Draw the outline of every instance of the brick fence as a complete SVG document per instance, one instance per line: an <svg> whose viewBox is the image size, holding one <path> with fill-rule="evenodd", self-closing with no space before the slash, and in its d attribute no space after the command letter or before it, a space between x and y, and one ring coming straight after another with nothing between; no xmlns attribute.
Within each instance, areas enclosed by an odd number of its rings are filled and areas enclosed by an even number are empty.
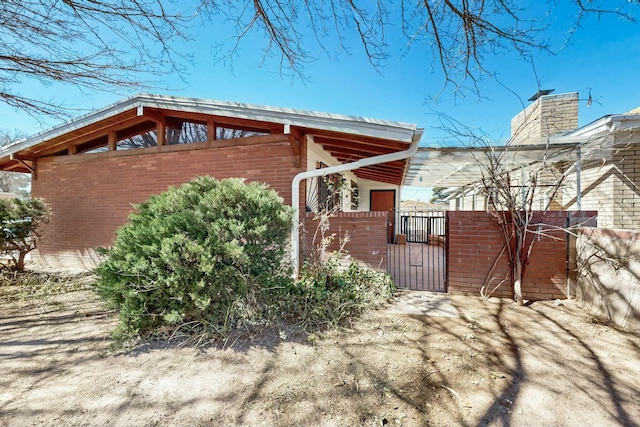
<svg viewBox="0 0 640 427"><path fill-rule="evenodd" d="M332 216L329 221L330 228L325 235L336 235L327 249L331 252L337 250L348 234L349 239L344 248L353 260L375 269L384 271L387 267L387 256L386 252L388 212L340 212ZM321 238L316 232L318 223L314 218L315 213L305 212L302 219L302 247L303 259L312 255Z"/></svg>
<svg viewBox="0 0 640 427"><path fill-rule="evenodd" d="M627 230L599 229L583 229L579 231L577 242L577 262L578 268L577 297L587 308L592 314L605 316L619 326L633 330L640 331L640 232Z"/></svg>
<svg viewBox="0 0 640 427"><path fill-rule="evenodd" d="M489 290L495 289L492 295L502 297L513 297L511 286L511 268L507 251L502 252L505 242L498 220L493 214L482 211L449 211L447 214L449 231L448 248L448 292L478 296L483 285ZM577 222L584 218L594 218L597 212L578 212L554 211L534 215L533 224L539 224L545 235L536 236L528 264L524 267L523 292L524 299L546 299L565 298L567 294L567 280L568 244L567 233L563 230L568 224Z"/></svg>

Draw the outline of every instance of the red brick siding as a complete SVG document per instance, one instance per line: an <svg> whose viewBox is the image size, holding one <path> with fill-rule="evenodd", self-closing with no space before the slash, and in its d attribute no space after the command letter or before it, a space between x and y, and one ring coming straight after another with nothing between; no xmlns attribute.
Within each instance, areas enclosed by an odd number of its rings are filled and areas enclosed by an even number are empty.
<svg viewBox="0 0 640 427"><path fill-rule="evenodd" d="M329 219L330 228L326 235L330 235L334 233L336 237L328 249L330 252L339 249L340 241L347 232L349 236L349 240L345 247L352 259L376 269L384 271L387 266L386 246L387 242L387 226L388 212L342 212ZM313 237L317 227L317 221L313 219L315 214L307 212L303 215L302 240L303 257L309 256L314 247Z"/></svg>
<svg viewBox="0 0 640 427"><path fill-rule="evenodd" d="M58 266L70 264L92 267L95 262L94 247L112 245L115 230L126 222L129 213L133 211L132 204L143 202L151 195L163 192L169 188L186 182L197 176L209 175L216 178L243 177L250 181L265 182L285 199L286 203L291 204L291 182L293 177L302 170L296 164L289 141L240 146L164 152L159 153L148 149L140 149L140 154L125 153L115 156L111 153L54 157L37 160L37 175L32 184L33 195L44 198L52 207L53 215L51 223L45 227L36 258L47 265Z"/></svg>
<svg viewBox="0 0 640 427"><path fill-rule="evenodd" d="M504 238L496 218L489 213L478 211L449 211L447 214L449 226L448 253L448 292L469 295L478 295L504 245ZM532 300L566 298L567 276L567 240L565 231L547 231L548 236L536 238L525 272L523 283L523 296ZM505 251L491 273L487 288L492 289L503 280L505 280L492 295L503 297L512 297L509 257ZM540 222L555 227L565 228L568 216L573 214L562 211L544 213L544 218L539 214L535 216L533 223ZM586 217L594 217L596 212L581 212Z"/></svg>

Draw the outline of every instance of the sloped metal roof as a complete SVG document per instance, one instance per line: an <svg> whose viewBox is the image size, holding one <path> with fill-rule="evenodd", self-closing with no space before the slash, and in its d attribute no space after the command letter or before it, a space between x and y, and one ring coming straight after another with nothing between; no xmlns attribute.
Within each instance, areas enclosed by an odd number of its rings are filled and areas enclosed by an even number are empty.
<svg viewBox="0 0 640 427"><path fill-rule="evenodd" d="M328 113L214 100L146 94L140 94L84 115L73 120L32 136L0 149L0 169L21 172L28 171L32 162L42 157L60 155L66 155L70 148L79 153L106 144L108 132L115 132L118 138L124 138L137 132L154 129L158 120L191 118L215 122L217 125L264 131L268 133L293 135L297 140L306 135L310 136L328 152L342 162L352 162L363 158L405 150L411 143L419 141L423 131L414 124ZM356 176L401 185L408 161L402 160L381 166L375 165L357 171Z"/></svg>

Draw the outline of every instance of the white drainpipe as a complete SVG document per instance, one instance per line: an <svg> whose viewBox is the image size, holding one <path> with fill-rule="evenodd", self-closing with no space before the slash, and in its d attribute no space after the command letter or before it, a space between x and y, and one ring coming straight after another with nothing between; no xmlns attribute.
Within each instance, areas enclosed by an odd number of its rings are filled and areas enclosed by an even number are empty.
<svg viewBox="0 0 640 427"><path fill-rule="evenodd" d="M299 272L299 258L300 238L299 234L300 196L300 182L305 179L353 170L368 166L394 161L406 159L414 155L417 151L419 143L420 134L414 134L413 140L407 150L366 158L350 163L298 173L292 180L292 206L294 210L291 232L292 261L294 270L294 277L297 277Z"/></svg>

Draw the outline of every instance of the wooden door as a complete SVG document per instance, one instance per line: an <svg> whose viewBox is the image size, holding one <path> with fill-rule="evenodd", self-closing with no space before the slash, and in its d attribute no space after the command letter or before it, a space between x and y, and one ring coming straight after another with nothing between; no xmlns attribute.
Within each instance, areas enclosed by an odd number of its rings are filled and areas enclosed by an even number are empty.
<svg viewBox="0 0 640 427"><path fill-rule="evenodd" d="M387 236L389 244L394 242L395 215L395 202L396 194L395 190L370 190L370 211L385 211L389 212L387 227Z"/></svg>

